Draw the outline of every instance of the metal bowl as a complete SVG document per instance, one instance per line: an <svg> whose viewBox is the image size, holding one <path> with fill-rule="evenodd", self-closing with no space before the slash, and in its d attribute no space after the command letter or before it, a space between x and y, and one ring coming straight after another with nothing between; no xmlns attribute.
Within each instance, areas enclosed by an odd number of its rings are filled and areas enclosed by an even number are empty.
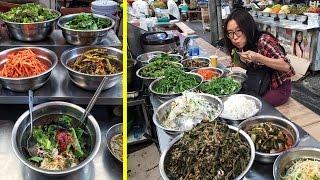
<svg viewBox="0 0 320 180"><path fill-rule="evenodd" d="M143 67L144 66L147 65L149 62L149 60L157 56L161 55L166 54L165 52L161 51L152 51L154 52L150 52L141 54L137 57L137 61L141 63Z"/></svg>
<svg viewBox="0 0 320 180"><path fill-rule="evenodd" d="M141 75L141 73L144 69L148 67L148 65L146 66L144 66L137 70L136 72L136 76L143 80L148 87L154 80L155 80L159 78L163 78L161 77L156 77L158 78L150 77L145 77ZM171 62L178 65L182 68L184 66L180 63L176 62Z"/></svg>
<svg viewBox="0 0 320 180"><path fill-rule="evenodd" d="M295 21L296 19L296 14L289 14L287 15L288 19L288 20Z"/></svg>
<svg viewBox="0 0 320 180"><path fill-rule="evenodd" d="M13 48L5 50L1 52L0 53L0 67L4 66L3 65L7 60L7 56L12 53L23 50L28 49L32 50L36 55L37 53L37 58L43 62L50 65L50 68L46 71L38 75L32 76L30 77L16 78L0 77L0 82L2 86L13 91L20 92L24 92L30 90L34 90L39 88L45 84L49 79L52 71L55 67L57 64L58 60L57 56L54 52L50 50L45 48L35 47L16 47L18 48Z"/></svg>
<svg viewBox="0 0 320 180"><path fill-rule="evenodd" d="M168 55L174 57L178 59L177 61L173 61L176 62L180 62L183 58L183 56L176 54L170 54ZM153 62L156 57L154 57L150 59L149 58L148 63L149 63Z"/></svg>
<svg viewBox="0 0 320 180"><path fill-rule="evenodd" d="M76 14L72 14L64 16L63 16L58 20L57 24L62 30L62 32L63 36L68 43L75 45L96 45L101 43L103 39L107 34L109 30L113 28L115 24L115 21L109 17L96 14L93 14L94 17L96 17L109 20L113 23L109 27L97 30L78 30L66 28L64 25L67 22L71 20L82 13L78 13Z"/></svg>
<svg viewBox="0 0 320 180"><path fill-rule="evenodd" d="M12 37L18 40L23 41L39 41L44 39L50 35L53 31L55 27L55 23L59 18L62 14L60 12L53 10L49 10L58 14L58 17L55 18L47 21L30 23L22 23L10 22L2 19L5 23L7 27L8 31Z"/></svg>
<svg viewBox="0 0 320 180"><path fill-rule="evenodd" d="M98 152L100 146L101 140L101 134L99 126L97 122L93 116L89 115L86 127L89 133L91 139L92 145L91 151L87 158L75 167L70 168L66 170L58 171L52 171L43 169L35 166L26 159L24 152L22 147L26 147L26 140L29 135L30 130L29 111L27 111L19 117L14 126L12 132L12 145L14 152L20 161L26 166L37 172L47 175L54 176L62 176L70 174L82 168L92 161L95 156ZM33 122L36 123L41 120L42 124L44 119L48 124L50 121L50 119L46 119L40 118L46 115L63 114L71 116L78 120L80 119L85 110L79 106L74 104L65 102L56 101L42 104L35 106L33 110Z"/></svg>
<svg viewBox="0 0 320 180"><path fill-rule="evenodd" d="M255 155L255 148L253 143L249 135L243 131L238 129L237 127L229 126L228 126L230 129L236 132L239 132L240 135L243 140L247 141L250 147L250 160L246 168L235 180L240 180L247 174L251 167L254 161ZM163 179L165 180L169 180L169 179L166 174L165 169L165 164L168 152L170 152L174 144L175 144L182 138L183 134L181 134L172 140L162 153L160 158L159 165L160 173Z"/></svg>
<svg viewBox="0 0 320 180"><path fill-rule="evenodd" d="M241 84L245 82L248 76L244 73L240 72L231 72L231 73L227 75L227 76L232 78L241 83Z"/></svg>
<svg viewBox="0 0 320 180"><path fill-rule="evenodd" d="M304 15L297 15L296 18L297 21L300 22L305 22L306 21L308 16Z"/></svg>
<svg viewBox="0 0 320 180"><path fill-rule="evenodd" d="M174 97L181 95L182 92L166 93L159 93L155 91L154 90L154 86L156 86L161 79L162 79L164 78L160 78L155 80L150 84L149 88L150 92L151 92L156 95L163 98L168 99L172 99ZM203 80L202 76L196 73L187 72L187 74L191 74L195 76L196 76L197 79L199 83L198 85L190 89L187 90L191 90L189 91L193 90L197 89L200 86L203 81Z"/></svg>
<svg viewBox="0 0 320 180"><path fill-rule="evenodd" d="M284 13L279 13L281 14L278 14L279 19L284 19L288 16Z"/></svg>
<svg viewBox="0 0 320 180"><path fill-rule="evenodd" d="M181 96L179 96L164 103L160 106L158 108L154 113L153 116L153 121L155 125L159 128L164 130L166 133L171 134L178 134L183 132L187 130L179 130L171 128L164 127L161 122L165 118L166 118L168 111L170 108L171 103L172 103L179 98L181 98ZM218 109L215 115L211 120L213 120L219 117L223 110L223 104L221 100L215 96L208 94L203 93L199 93L198 95L210 102L210 103L218 108Z"/></svg>
<svg viewBox="0 0 320 180"><path fill-rule="evenodd" d="M107 140L107 145L108 149L110 152L118 161L123 162L121 158L120 160L115 154L112 149L110 144L111 142L111 138L116 135L121 134L122 134L122 123L119 123L112 126L112 127L108 129L106 136Z"/></svg>
<svg viewBox="0 0 320 180"><path fill-rule="evenodd" d="M231 76L234 80L235 81L237 81L240 85L241 86L232 93L227 95L214 95L220 98L225 98L238 93L242 88L242 82L237 78L235 78ZM208 93L209 92L205 92L201 91L201 89L200 87L200 91L204 93ZM209 81L205 83L211 83Z"/></svg>
<svg viewBox="0 0 320 180"><path fill-rule="evenodd" d="M258 111L251 112L251 114L249 116L241 118L242 119L235 119L230 117L222 112L220 116L222 118L227 121L228 124L237 126L242 120L250 118L254 116L259 112L261 111L262 107L262 102L257 98L253 96L245 94L235 94L233 95L232 95L223 99L223 103L224 102L233 97L239 96L240 97L245 97L246 99L253 100L256 106L257 110ZM228 108L228 107L224 105L224 110ZM243 107L241 108L246 108L244 107Z"/></svg>
<svg viewBox="0 0 320 180"><path fill-rule="evenodd" d="M270 13L270 17L275 18L279 15L276 13Z"/></svg>
<svg viewBox="0 0 320 180"><path fill-rule="evenodd" d="M120 62L122 63L122 51L118 49L110 47L100 46L85 46L87 47L82 47L76 48L63 52L60 59L62 64L68 71L71 80L78 86L84 89L89 90L96 90L98 87L100 83L105 76L105 75L92 75L79 72L72 69L68 66L68 62L75 59L77 57L81 54L89 50L98 48L99 49L104 48L102 49L106 49L108 54L117 56ZM107 75L108 78L103 88L103 90L109 89L110 88L114 86L118 83L121 82L122 76L122 72L120 72L115 74Z"/></svg>
<svg viewBox="0 0 320 180"><path fill-rule="evenodd" d="M263 12L263 16L265 17L269 17L270 15L270 13L268 12Z"/></svg>
<svg viewBox="0 0 320 180"><path fill-rule="evenodd" d="M264 15L263 14L263 12L261 11L257 11L257 15L260 16Z"/></svg>
<svg viewBox="0 0 320 180"><path fill-rule="evenodd" d="M192 71L192 70L204 67L209 67L210 63L210 59L205 57L195 57L191 58L187 58L181 61L181 63L187 70ZM207 64L206 66L191 67L187 67L186 64L188 62L193 60L198 60Z"/></svg>
<svg viewBox="0 0 320 180"><path fill-rule="evenodd" d="M209 67L202 67L204 68L200 68L192 70L191 72L196 73L199 71L197 70L210 70L217 74L219 74L213 78L218 78L223 76L224 72L223 70L219 68ZM209 80L203 80L206 81L210 81L211 79Z"/></svg>
<svg viewBox="0 0 320 180"><path fill-rule="evenodd" d="M279 117L275 116L261 115L263 116L258 116L250 118L246 120L239 124L239 128L245 131L249 130L254 125L260 123L269 122L276 125L281 127L289 131L291 134L293 138L294 142L293 147L295 147L299 144L300 140L300 137L299 132L296 126L290 121L286 119ZM263 163L273 163L278 156L284 152L274 153L267 153L257 152L256 150L256 160Z"/></svg>
<svg viewBox="0 0 320 180"><path fill-rule="evenodd" d="M319 148L311 147L297 147L289 150L288 150L279 156L275 161L273 165L273 176L275 180L279 180L284 179L280 177L283 177L285 174L287 169L291 166L294 161L302 159L314 159L318 161L320 161L320 150Z"/></svg>

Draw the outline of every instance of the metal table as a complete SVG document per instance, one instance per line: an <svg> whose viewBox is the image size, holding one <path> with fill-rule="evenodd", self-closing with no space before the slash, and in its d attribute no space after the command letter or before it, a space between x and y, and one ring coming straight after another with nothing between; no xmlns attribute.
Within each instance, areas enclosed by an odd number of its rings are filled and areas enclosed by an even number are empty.
<svg viewBox="0 0 320 180"><path fill-rule="evenodd" d="M263 164L258 162L254 162L254 163L244 179L261 180L266 180L273 179L272 171L273 167L273 164ZM319 147L320 149L320 143L300 127L297 124L297 126L299 130L301 140L298 146L308 146ZM169 143L174 137L175 136L171 136L166 133L161 129L157 128L157 132L160 149L161 153ZM262 110L257 114L260 115L270 115L277 116L285 118L282 114L273 107L264 101L260 99L263 105ZM154 109L154 110L158 108L161 104L158 97L154 95L151 94L150 97L151 102Z"/></svg>
<svg viewBox="0 0 320 180"><path fill-rule="evenodd" d="M71 102L77 104L87 104L90 100L94 92L90 91L84 90L75 85L70 79L66 70L62 66L60 61L52 72L52 74L48 82L43 86L34 92L34 98L35 104L37 104L49 101L66 101ZM0 51L11 48L21 46L38 46L50 49L56 53L59 58L65 50L77 47L73 45L67 44L62 35L61 30L55 30L47 39L43 41L35 42L30 43L12 40L3 32L1 33L2 37L0 44ZM122 105L122 83L118 83L117 85L109 89L102 92L97 101L96 104L105 105ZM21 93L13 92L9 90L2 88L0 91L0 104L27 104L28 100L28 93ZM104 39L101 45L110 46L121 48L121 43L115 34L111 29L108 34Z"/></svg>

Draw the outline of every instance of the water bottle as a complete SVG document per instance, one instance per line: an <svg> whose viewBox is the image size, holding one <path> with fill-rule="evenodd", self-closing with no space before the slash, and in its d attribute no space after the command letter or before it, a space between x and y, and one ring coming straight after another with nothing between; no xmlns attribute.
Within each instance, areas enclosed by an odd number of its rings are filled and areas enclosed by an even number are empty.
<svg viewBox="0 0 320 180"><path fill-rule="evenodd" d="M190 40L188 44L188 55L192 57L193 56L199 56L199 46L195 41L195 37L190 37Z"/></svg>

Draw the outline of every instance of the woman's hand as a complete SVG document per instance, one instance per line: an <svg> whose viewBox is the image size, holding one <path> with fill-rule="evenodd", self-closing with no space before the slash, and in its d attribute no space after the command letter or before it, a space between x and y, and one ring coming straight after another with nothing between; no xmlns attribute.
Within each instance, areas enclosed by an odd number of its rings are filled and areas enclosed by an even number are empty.
<svg viewBox="0 0 320 180"><path fill-rule="evenodd" d="M261 55L260 54L253 51L249 51L251 50L248 51L239 53L240 57L241 60L246 62L247 63L255 62L259 62L260 60Z"/></svg>

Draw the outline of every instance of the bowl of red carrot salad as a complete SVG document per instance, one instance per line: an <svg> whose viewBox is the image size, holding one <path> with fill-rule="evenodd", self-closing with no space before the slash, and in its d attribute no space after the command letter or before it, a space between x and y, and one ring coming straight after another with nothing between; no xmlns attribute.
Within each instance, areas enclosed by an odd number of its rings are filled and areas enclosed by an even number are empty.
<svg viewBox="0 0 320 180"><path fill-rule="evenodd" d="M195 69L190 72L192 72L196 73L202 76L204 80L205 81L209 81L213 79L218 78L222 76L224 72L222 69L211 67L205 67L201 68Z"/></svg>
<svg viewBox="0 0 320 180"><path fill-rule="evenodd" d="M17 48L7 49L7 50L0 52L0 82L3 87L9 89L13 91L22 92L28 91L30 89L32 90L37 89L44 85L49 79L51 72L57 64L58 59L55 53L49 49L37 47L19 47Z"/></svg>

